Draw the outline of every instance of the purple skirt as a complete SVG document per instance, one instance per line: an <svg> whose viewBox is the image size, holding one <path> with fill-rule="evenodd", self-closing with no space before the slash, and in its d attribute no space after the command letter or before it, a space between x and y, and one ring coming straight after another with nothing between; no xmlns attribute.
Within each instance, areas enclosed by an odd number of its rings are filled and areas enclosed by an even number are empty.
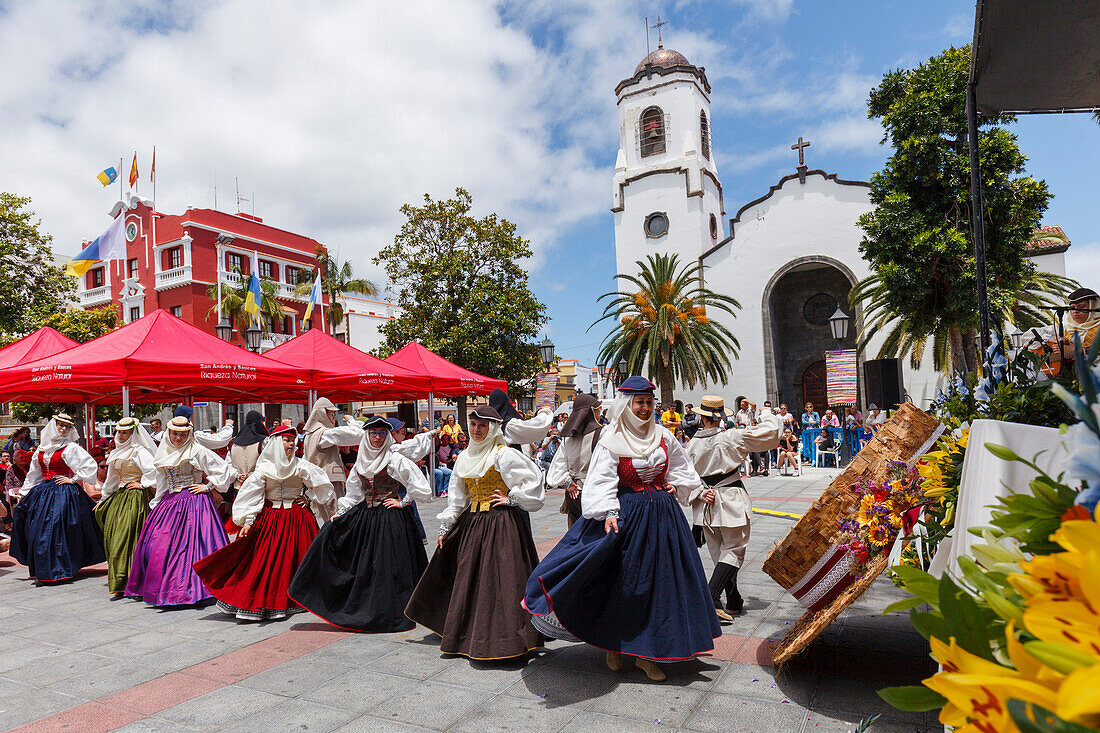
<svg viewBox="0 0 1100 733"><path fill-rule="evenodd" d="M185 490L177 493L167 494L149 514L138 538L125 593L127 597L137 598L156 606L192 605L213 596L192 568L194 563L228 544L228 537L209 494L194 494Z"/></svg>

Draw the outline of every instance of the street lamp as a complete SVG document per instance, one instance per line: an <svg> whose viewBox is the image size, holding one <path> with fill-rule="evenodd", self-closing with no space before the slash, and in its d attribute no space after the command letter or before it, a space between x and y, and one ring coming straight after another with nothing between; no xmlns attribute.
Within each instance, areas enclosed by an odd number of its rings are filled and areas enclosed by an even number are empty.
<svg viewBox="0 0 1100 733"><path fill-rule="evenodd" d="M257 353L259 352L262 332L254 323L245 330L245 337L246 347L250 350Z"/></svg>
<svg viewBox="0 0 1100 733"><path fill-rule="evenodd" d="M542 362L547 366L547 371L554 362L555 354L555 347L548 337L545 337L539 346L540 355Z"/></svg>
<svg viewBox="0 0 1100 733"><path fill-rule="evenodd" d="M627 376L627 370L628 366L627 362L624 358L619 361L617 365L620 384Z"/></svg>
<svg viewBox="0 0 1100 733"><path fill-rule="evenodd" d="M233 331L233 326L227 317L223 315L218 323L215 327L216 335L222 340L228 342L231 340Z"/></svg>
<svg viewBox="0 0 1100 733"><path fill-rule="evenodd" d="M834 338L838 343L843 341L847 338L850 320L848 315L843 312L838 305L837 311L829 318L829 324Z"/></svg>

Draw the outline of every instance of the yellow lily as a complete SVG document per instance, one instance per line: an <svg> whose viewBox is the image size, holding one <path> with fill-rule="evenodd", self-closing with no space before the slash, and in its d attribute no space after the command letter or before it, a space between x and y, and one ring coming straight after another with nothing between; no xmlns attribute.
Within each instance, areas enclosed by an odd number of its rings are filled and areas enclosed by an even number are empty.
<svg viewBox="0 0 1100 733"><path fill-rule="evenodd" d="M1029 632L1041 640L1063 644L1096 657L1100 664L1100 617L1088 604L1078 601L1063 601L1041 600L1030 606L1024 613L1024 624Z"/></svg>
<svg viewBox="0 0 1100 733"><path fill-rule="evenodd" d="M1086 558L1079 553L1066 552L1043 556L1038 556L1019 565L1026 575L1014 574L1009 577L1009 581L1013 586L1029 603L1047 600L1084 600L1084 594L1079 581ZM1036 594L1036 584L1040 589Z"/></svg>
<svg viewBox="0 0 1100 733"><path fill-rule="evenodd" d="M1065 680L1058 691L1056 714L1064 720L1094 727L1100 722L1100 663L1096 666L1080 669L1070 674Z"/></svg>

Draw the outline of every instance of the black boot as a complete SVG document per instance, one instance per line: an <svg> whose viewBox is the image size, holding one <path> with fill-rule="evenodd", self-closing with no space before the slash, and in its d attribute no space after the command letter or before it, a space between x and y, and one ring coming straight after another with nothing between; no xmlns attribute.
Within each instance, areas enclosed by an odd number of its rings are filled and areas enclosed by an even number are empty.
<svg viewBox="0 0 1100 733"><path fill-rule="evenodd" d="M726 600L726 610L733 614L738 614L743 611L744 601L738 590L736 581L739 568L727 565L731 570L725 586Z"/></svg>
<svg viewBox="0 0 1100 733"><path fill-rule="evenodd" d="M732 573L736 573L736 568L726 563L718 563L715 567L709 582L709 586L715 606L716 612L721 622L727 623L733 621L732 616L726 613L722 606L721 599L721 595L723 591L727 586Z"/></svg>

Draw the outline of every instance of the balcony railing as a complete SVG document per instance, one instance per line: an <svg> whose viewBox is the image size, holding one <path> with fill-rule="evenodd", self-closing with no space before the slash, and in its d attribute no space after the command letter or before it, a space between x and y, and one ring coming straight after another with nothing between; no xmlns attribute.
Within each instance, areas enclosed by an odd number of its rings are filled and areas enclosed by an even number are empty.
<svg viewBox="0 0 1100 733"><path fill-rule="evenodd" d="M295 286L284 282L275 282L276 290L275 295L280 298L296 300L306 302L309 298L309 294L300 294L295 292ZM235 272L223 271L221 278L223 283L236 287L241 286L247 278Z"/></svg>
<svg viewBox="0 0 1100 733"><path fill-rule="evenodd" d="M192 268L190 264L185 266L177 267L156 273L155 280L155 286L158 291L164 290L189 284L192 280Z"/></svg>
<svg viewBox="0 0 1100 733"><path fill-rule="evenodd" d="M85 290L79 293L79 301L81 306L88 307L108 303L112 300L109 286L103 286L101 287Z"/></svg>

